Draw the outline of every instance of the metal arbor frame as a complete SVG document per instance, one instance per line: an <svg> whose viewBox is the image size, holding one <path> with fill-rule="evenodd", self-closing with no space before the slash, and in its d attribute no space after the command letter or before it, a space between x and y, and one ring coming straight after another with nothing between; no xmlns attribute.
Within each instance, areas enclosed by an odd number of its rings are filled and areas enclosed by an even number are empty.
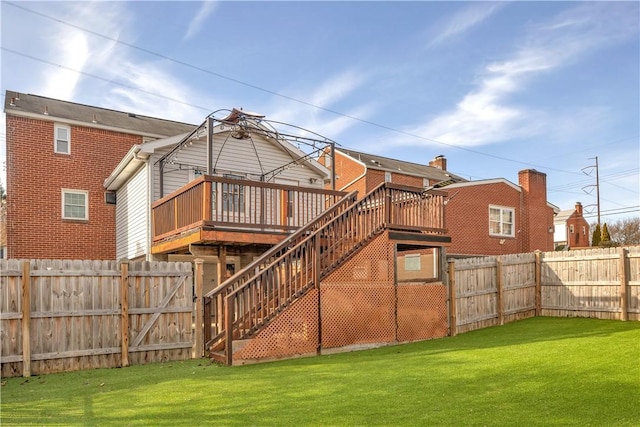
<svg viewBox="0 0 640 427"><path fill-rule="evenodd" d="M206 137L207 149L207 161L206 174L215 176L217 163L226 143L229 138L247 140L252 146L261 169L259 174L255 174L259 181L270 182L278 175L286 170L300 165L309 160L317 158L322 154L328 152L331 159L330 175L331 189L335 191L335 150L336 142L305 128L282 122L266 119L264 115L240 110L234 108L217 110L207 116L202 123L178 142L175 147L156 161L160 169L160 186L161 198L164 194L164 181L163 177L167 163L182 166L176 158L182 149L196 141ZM282 146L283 150L289 154L291 161L272 170L264 170L253 139L253 135L260 135ZM213 159L213 142L214 130L216 126L220 132L227 131L227 135L223 142L217 158ZM297 151L291 148L297 146Z"/></svg>

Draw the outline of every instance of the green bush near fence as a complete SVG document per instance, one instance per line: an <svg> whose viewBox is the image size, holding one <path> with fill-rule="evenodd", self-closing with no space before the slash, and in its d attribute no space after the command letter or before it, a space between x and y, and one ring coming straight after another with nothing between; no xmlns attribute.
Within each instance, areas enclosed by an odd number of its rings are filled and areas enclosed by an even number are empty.
<svg viewBox="0 0 640 427"><path fill-rule="evenodd" d="M222 367L200 360L46 375L1 380L1 425L115 425L119 426L180 425L314 425L411 425L494 426L515 425L640 426L640 323L585 319L569 319L540 317L442 339L357 352L236 367Z"/></svg>

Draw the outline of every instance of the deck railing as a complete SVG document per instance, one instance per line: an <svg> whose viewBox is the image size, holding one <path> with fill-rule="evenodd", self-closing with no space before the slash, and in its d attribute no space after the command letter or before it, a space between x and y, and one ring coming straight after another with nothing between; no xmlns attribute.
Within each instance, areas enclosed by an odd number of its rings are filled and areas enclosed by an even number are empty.
<svg viewBox="0 0 640 427"><path fill-rule="evenodd" d="M293 186L205 175L199 178L152 204L152 224L153 240L157 241L193 228L206 226L247 229L258 231L292 231L304 226L342 198L347 193L316 188Z"/></svg>
<svg viewBox="0 0 640 427"><path fill-rule="evenodd" d="M250 336L273 318L286 306L315 286L370 239L387 228L432 234L446 234L444 227L444 204L445 192L434 190L425 190L383 183L355 204L348 196L340 203L351 203L347 208L334 208L312 222L305 231L298 230L293 241L283 242L277 250L266 254L229 279L205 296L204 320L206 349L218 350L224 348L226 364L232 364L232 341ZM427 212L436 209L440 212Z"/></svg>

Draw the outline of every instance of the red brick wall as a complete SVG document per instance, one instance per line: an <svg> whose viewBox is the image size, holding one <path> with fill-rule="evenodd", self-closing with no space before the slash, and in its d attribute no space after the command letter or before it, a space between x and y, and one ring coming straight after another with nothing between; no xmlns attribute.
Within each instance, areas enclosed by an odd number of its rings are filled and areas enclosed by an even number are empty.
<svg viewBox="0 0 640 427"><path fill-rule="evenodd" d="M587 221L580 215L574 212L567 220L567 240L568 244L571 248L590 247L590 227ZM570 233L570 226L574 225L574 233Z"/></svg>
<svg viewBox="0 0 640 427"><path fill-rule="evenodd" d="M7 115L7 216L8 258L28 258L113 259L115 255L115 205L105 204L103 183L133 144L141 143L141 137L122 133L76 126L71 126L71 155L54 154L53 141L54 123L45 121ZM89 221L76 221L62 220L61 193L62 188L89 191Z"/></svg>
<svg viewBox="0 0 640 427"><path fill-rule="evenodd" d="M349 192L355 190L359 191L358 198L363 197L366 193L365 178L363 177L355 182L357 178L363 175L365 171L365 167L360 163L348 156L336 151L335 156L336 189Z"/></svg>
<svg viewBox="0 0 640 427"><path fill-rule="evenodd" d="M521 213L522 231L524 235L522 252L531 252L536 250L547 251L553 251L553 209L547 205L546 174L533 170L524 170L519 172L519 183L523 190L523 209Z"/></svg>
<svg viewBox="0 0 640 427"><path fill-rule="evenodd" d="M521 243L520 222L520 192L512 187L504 183L493 183L491 184L477 185L448 189L450 199L445 208L446 226L452 239L451 246L447 249L447 253L455 254L494 255L516 253L520 252ZM515 238L489 236L489 205L495 205L504 207L515 208ZM505 240L503 244L499 244L501 240Z"/></svg>

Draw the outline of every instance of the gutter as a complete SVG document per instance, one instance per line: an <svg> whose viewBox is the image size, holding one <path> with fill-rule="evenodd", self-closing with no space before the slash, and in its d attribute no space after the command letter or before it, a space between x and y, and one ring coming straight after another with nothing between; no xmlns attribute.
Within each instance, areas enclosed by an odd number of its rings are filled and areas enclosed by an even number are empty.
<svg viewBox="0 0 640 427"><path fill-rule="evenodd" d="M105 189L109 191L117 191L128 178L149 158L149 154L143 152L141 156L141 145L134 145L127 153L104 182Z"/></svg>

